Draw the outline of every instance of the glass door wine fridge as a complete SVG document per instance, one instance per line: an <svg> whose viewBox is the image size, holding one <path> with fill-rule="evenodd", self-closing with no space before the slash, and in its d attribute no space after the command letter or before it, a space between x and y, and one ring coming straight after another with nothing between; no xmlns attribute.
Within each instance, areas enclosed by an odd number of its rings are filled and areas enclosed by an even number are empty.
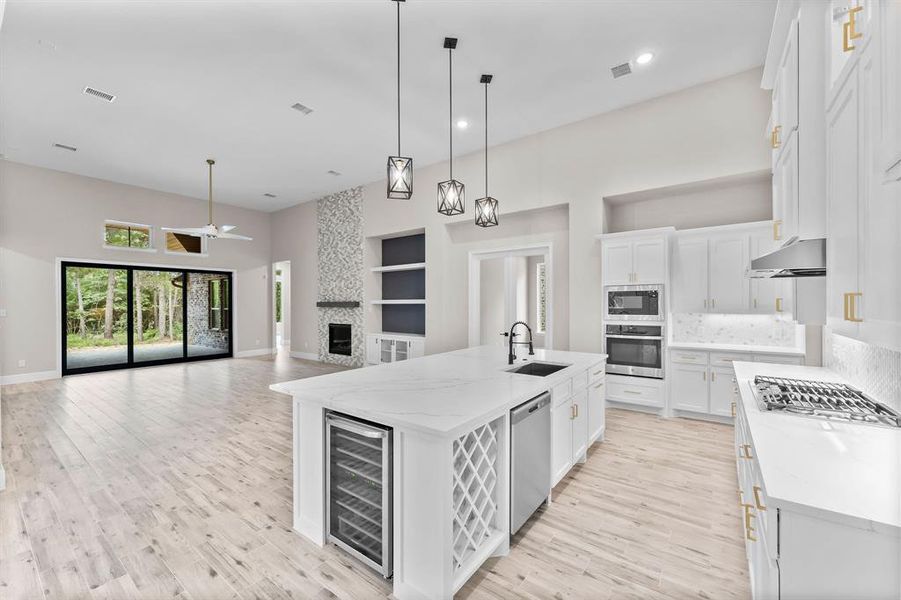
<svg viewBox="0 0 901 600"><path fill-rule="evenodd" d="M336 413L329 412L326 417L327 483L327 508L328 540L352 554L387 578L392 575L392 429Z"/></svg>

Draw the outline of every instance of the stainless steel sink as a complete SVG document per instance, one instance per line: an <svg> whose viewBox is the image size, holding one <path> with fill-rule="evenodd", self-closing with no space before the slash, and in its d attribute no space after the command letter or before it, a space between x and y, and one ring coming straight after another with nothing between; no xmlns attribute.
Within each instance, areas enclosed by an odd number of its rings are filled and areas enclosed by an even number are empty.
<svg viewBox="0 0 901 600"><path fill-rule="evenodd" d="M565 368L571 365L539 362L530 362L508 370L510 372L518 374L529 375L540 377L545 377Z"/></svg>

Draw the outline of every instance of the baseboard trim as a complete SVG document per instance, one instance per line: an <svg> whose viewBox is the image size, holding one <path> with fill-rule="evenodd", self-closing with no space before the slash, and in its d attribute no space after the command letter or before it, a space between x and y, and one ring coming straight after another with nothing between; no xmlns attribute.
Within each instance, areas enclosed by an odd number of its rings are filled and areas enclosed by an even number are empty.
<svg viewBox="0 0 901 600"><path fill-rule="evenodd" d="M0 377L0 385L7 385L42 381L59 378L60 376L56 369L51 371L46 371L25 373L12 375L7 375Z"/></svg>
<svg viewBox="0 0 901 600"><path fill-rule="evenodd" d="M303 359L306 360L319 361L319 357L317 353L299 352L291 351L289 355L293 358Z"/></svg>
<svg viewBox="0 0 901 600"><path fill-rule="evenodd" d="M275 353L275 349L271 348L262 348L260 349L248 350L235 353L235 358L244 358L260 356L266 355L270 355Z"/></svg>

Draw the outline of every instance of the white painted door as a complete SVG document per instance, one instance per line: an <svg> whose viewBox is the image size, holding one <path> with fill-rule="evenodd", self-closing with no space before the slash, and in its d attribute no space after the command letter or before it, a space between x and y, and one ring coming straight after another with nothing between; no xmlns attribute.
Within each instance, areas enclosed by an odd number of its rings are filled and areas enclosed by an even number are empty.
<svg viewBox="0 0 901 600"><path fill-rule="evenodd" d="M701 313L707 311L708 293L707 238L678 238L674 244L673 263L672 310L679 313Z"/></svg>
<svg viewBox="0 0 901 600"><path fill-rule="evenodd" d="M587 450L588 438L588 421L589 417L588 394L588 390L583 390L574 394L572 402L574 410L572 422L572 455L573 461L580 460L585 454Z"/></svg>
<svg viewBox="0 0 901 600"><path fill-rule="evenodd" d="M416 338L408 340L408 352L410 358L416 358L424 356L424 340Z"/></svg>
<svg viewBox="0 0 901 600"><path fill-rule="evenodd" d="M374 335L367 335L366 358L368 364L378 364L380 361L380 339Z"/></svg>
<svg viewBox="0 0 901 600"><path fill-rule="evenodd" d="M632 241L606 241L602 244L603 266L602 280L604 285L620 285L632 283L633 276L632 245Z"/></svg>
<svg viewBox="0 0 901 600"><path fill-rule="evenodd" d="M773 171L774 191L779 201L773 205L779 207L779 214L775 216L776 221L774 225L773 234L774 239L783 242L798 234L799 206L799 193L798 180L799 174L798 155L799 131L786 142Z"/></svg>
<svg viewBox="0 0 901 600"><path fill-rule="evenodd" d="M671 363L669 377L672 406L677 409L706 413L709 409L707 371L707 365L695 365L676 363Z"/></svg>
<svg viewBox="0 0 901 600"><path fill-rule="evenodd" d="M394 344L394 339L379 338L379 363L389 363L393 362L394 354L393 356Z"/></svg>
<svg viewBox="0 0 901 600"><path fill-rule="evenodd" d="M860 292L858 275L859 253L859 175L858 74L855 69L844 82L827 114L826 147L828 226L827 249L827 322L834 332L856 337L858 332L857 315L851 315L852 309L859 314L859 296L849 296Z"/></svg>
<svg viewBox="0 0 901 600"><path fill-rule="evenodd" d="M755 279L749 279L751 312L763 314L770 314L777 312L777 298L782 296L781 291L783 287L780 279ZM763 229L753 231L750 235L750 261L773 251L779 246L773 238L772 228L768 227ZM785 306L784 300L778 303Z"/></svg>
<svg viewBox="0 0 901 600"><path fill-rule="evenodd" d="M557 482L566 474L573 463L572 459L573 443L572 426L573 418L572 401L569 399L554 407L552 411L552 462L553 484Z"/></svg>
<svg viewBox="0 0 901 600"><path fill-rule="evenodd" d="M588 391L588 415L589 443L602 437L605 429L605 381L601 379L590 384Z"/></svg>
<svg viewBox="0 0 901 600"><path fill-rule="evenodd" d="M709 305L711 312L726 313L740 313L748 311L749 299L749 286L745 272L748 261L748 234L713 236L709 242Z"/></svg>
<svg viewBox="0 0 901 600"><path fill-rule="evenodd" d="M633 260L633 282L641 284L666 284L666 247L665 238L656 238L636 240L633 244L632 254Z"/></svg>
<svg viewBox="0 0 901 600"><path fill-rule="evenodd" d="M725 367L711 367L709 373L710 379L709 386L710 412L715 415L730 417L733 416L733 404L736 400L736 386L733 382L733 369Z"/></svg>

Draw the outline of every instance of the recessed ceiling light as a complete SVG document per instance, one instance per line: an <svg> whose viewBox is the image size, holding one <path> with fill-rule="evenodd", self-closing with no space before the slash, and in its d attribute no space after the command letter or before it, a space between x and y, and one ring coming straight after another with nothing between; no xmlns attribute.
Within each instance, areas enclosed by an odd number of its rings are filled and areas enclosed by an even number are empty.
<svg viewBox="0 0 901 600"><path fill-rule="evenodd" d="M314 110L298 102L290 107L300 112L305 115L310 115Z"/></svg>
<svg viewBox="0 0 901 600"><path fill-rule="evenodd" d="M277 197L275 194L269 193L268 192L263 194L264 197L272 198L276 198Z"/></svg>
<svg viewBox="0 0 901 600"><path fill-rule="evenodd" d="M468 121L464 120L465 119L461 119L456 122L456 126L460 129L466 129L469 125Z"/></svg>
<svg viewBox="0 0 901 600"><path fill-rule="evenodd" d="M639 55L636 59L636 63L643 65L647 64L653 60L655 54L648 52L646 52Z"/></svg>
<svg viewBox="0 0 901 600"><path fill-rule="evenodd" d="M73 152L77 151L76 147L58 143L54 143L53 147Z"/></svg>

